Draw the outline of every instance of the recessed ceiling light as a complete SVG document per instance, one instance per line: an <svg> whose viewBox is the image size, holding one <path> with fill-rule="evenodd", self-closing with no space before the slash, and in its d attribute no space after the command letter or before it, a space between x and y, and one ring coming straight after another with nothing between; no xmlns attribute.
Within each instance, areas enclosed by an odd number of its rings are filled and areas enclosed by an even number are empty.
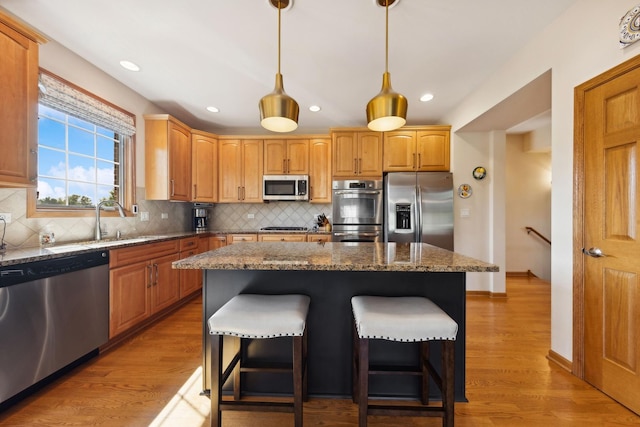
<svg viewBox="0 0 640 427"><path fill-rule="evenodd" d="M130 61L125 60L121 60L123 61L120 61L120 65L124 68L131 71L140 71L140 67L136 64Z"/></svg>
<svg viewBox="0 0 640 427"><path fill-rule="evenodd" d="M206 110L212 113L218 113L219 111L219 109L213 106L210 106L206 107Z"/></svg>
<svg viewBox="0 0 640 427"><path fill-rule="evenodd" d="M313 112L319 112L321 109L321 107L317 105L313 105L309 107L309 110Z"/></svg>
<svg viewBox="0 0 640 427"><path fill-rule="evenodd" d="M434 95L430 93L427 93L422 96L421 95L420 101L425 102L431 101L434 97Z"/></svg>

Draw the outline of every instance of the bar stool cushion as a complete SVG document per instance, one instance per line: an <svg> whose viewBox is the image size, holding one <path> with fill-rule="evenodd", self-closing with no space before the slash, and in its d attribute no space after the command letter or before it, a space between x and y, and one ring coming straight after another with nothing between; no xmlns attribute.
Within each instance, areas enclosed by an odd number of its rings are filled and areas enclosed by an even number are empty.
<svg viewBox="0 0 640 427"><path fill-rule="evenodd" d="M433 302L427 298L421 297L390 297L368 296L354 296L351 301L355 323L359 338L380 339L395 341L414 342L436 340L456 340L458 324Z"/></svg>
<svg viewBox="0 0 640 427"><path fill-rule="evenodd" d="M208 319L209 334L214 335L230 335L242 338L272 338L284 336L302 336L305 329L307 313L311 299L305 295L268 295L242 294L234 297L223 306Z"/></svg>

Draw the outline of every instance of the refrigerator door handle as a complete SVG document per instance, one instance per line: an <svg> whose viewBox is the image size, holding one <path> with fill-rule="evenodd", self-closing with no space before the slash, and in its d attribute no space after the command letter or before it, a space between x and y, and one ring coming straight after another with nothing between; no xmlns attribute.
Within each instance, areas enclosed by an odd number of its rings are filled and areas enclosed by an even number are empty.
<svg viewBox="0 0 640 427"><path fill-rule="evenodd" d="M416 196L416 211L415 220L416 228L415 226L416 231L415 242L422 243L422 196L421 187L417 185Z"/></svg>

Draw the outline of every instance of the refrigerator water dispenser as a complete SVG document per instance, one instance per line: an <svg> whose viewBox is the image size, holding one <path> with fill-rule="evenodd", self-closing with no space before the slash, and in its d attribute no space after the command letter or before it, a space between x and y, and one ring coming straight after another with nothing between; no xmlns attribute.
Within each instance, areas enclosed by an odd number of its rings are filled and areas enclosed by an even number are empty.
<svg viewBox="0 0 640 427"><path fill-rule="evenodd" d="M396 204L396 230L410 230L412 222L411 219L411 204Z"/></svg>

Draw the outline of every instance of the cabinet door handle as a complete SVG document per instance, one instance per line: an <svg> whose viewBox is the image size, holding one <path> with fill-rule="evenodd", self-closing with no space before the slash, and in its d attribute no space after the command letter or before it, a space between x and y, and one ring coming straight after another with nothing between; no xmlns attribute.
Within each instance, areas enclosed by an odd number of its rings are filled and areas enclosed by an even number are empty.
<svg viewBox="0 0 640 427"><path fill-rule="evenodd" d="M158 266L159 265L154 263L155 275L155 277L154 286L158 284L158 273L159 271Z"/></svg>
<svg viewBox="0 0 640 427"><path fill-rule="evenodd" d="M242 187L242 200L245 200L245 192L246 188L244 187Z"/></svg>
<svg viewBox="0 0 640 427"><path fill-rule="evenodd" d="M362 174L362 160L360 157L359 162L358 174Z"/></svg>
<svg viewBox="0 0 640 427"><path fill-rule="evenodd" d="M237 198L238 200L242 200L241 197L241 188L239 185L237 192L238 190Z"/></svg>
<svg viewBox="0 0 640 427"><path fill-rule="evenodd" d="M172 179L170 180L171 184L171 196L174 196L175 194L175 180Z"/></svg>
<svg viewBox="0 0 640 427"><path fill-rule="evenodd" d="M287 160L285 159L283 159L282 162L282 169L283 173L286 173L287 163L286 165Z"/></svg>
<svg viewBox="0 0 640 427"><path fill-rule="evenodd" d="M413 153L412 158L413 156L412 164L412 168L415 169L416 167L416 153Z"/></svg>
<svg viewBox="0 0 640 427"><path fill-rule="evenodd" d="M193 198L196 199L197 199L197 184L194 184L193 187L193 191L194 193Z"/></svg>
<svg viewBox="0 0 640 427"><path fill-rule="evenodd" d="M148 281L146 287L149 288L152 286L153 282L152 269L152 265L147 265L147 268L149 272L148 277Z"/></svg>
<svg viewBox="0 0 640 427"><path fill-rule="evenodd" d="M417 168L419 168L421 163L421 155L422 154L418 153L418 159Z"/></svg>
<svg viewBox="0 0 640 427"><path fill-rule="evenodd" d="M358 159L356 158L354 158L354 174L355 174L359 173L357 171Z"/></svg>

